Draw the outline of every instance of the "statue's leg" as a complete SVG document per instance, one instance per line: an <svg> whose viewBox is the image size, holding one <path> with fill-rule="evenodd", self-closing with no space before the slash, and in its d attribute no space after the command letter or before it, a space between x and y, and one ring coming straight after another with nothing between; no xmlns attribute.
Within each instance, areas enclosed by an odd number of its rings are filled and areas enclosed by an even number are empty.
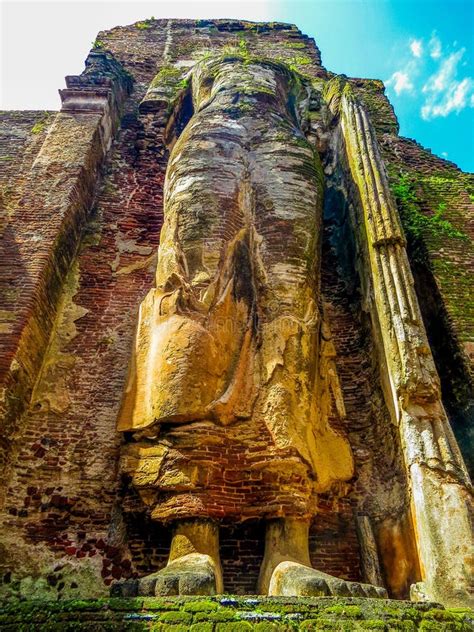
<svg viewBox="0 0 474 632"><path fill-rule="evenodd" d="M168 423L185 423L212 417L212 404L226 390L242 346L242 340L249 317L245 306L236 307L230 279L236 269L227 260L233 261L234 243L243 225L239 187L243 169L240 144L226 138L225 146L217 139L204 141L184 131L171 155L168 168L165 207L165 222L161 232L155 288L151 289L141 306L131 372L118 423L120 431L143 430L164 420Z"/></svg>
<svg viewBox="0 0 474 632"><path fill-rule="evenodd" d="M258 590L259 594L267 594L272 576L275 569L281 562L288 561L296 562L310 567L310 562L308 542L309 522L305 520L288 518L286 519L277 519L268 521L266 525L265 544L264 557L260 571L258 583Z"/></svg>
<svg viewBox="0 0 474 632"><path fill-rule="evenodd" d="M297 518L287 518L268 521L266 531L265 552L258 583L258 593L273 596L318 596L333 595L337 596L386 597L387 593L384 588L362 583L342 580L312 568L309 555L309 520Z"/></svg>
<svg viewBox="0 0 474 632"><path fill-rule="evenodd" d="M308 467L309 486L316 483L318 492L327 492L333 484L351 479L353 472L353 460L348 439L332 428L327 417L321 415L315 385L319 379L319 350L321 319L320 312L320 253L323 191L322 186L323 174L317 155L301 138L296 144L296 130L294 137L288 132L287 144L271 142L271 136L256 141L255 160L258 167L252 173L255 183L255 215L256 231L259 237L259 262L263 269L259 318L261 337L260 353L263 359L265 386L262 392L265 423L277 448L294 447ZM308 495L308 513L312 500Z"/></svg>
<svg viewBox="0 0 474 632"><path fill-rule="evenodd" d="M186 128L171 154L166 175L165 221L160 238L160 248L156 279L158 287L165 285L169 275L178 272L186 277L186 281L194 287L204 289L219 273L226 247L243 225L241 202L239 198L239 186L243 178L244 167L242 142L239 138L230 136L226 127L219 126L218 121L204 117Z"/></svg>
<svg viewBox="0 0 474 632"><path fill-rule="evenodd" d="M158 595L212 595L222 593L223 589L222 571L219 553L219 526L211 521L201 520L188 520L178 522L174 530L167 567L151 575L141 578L138 582L138 594L143 596Z"/></svg>

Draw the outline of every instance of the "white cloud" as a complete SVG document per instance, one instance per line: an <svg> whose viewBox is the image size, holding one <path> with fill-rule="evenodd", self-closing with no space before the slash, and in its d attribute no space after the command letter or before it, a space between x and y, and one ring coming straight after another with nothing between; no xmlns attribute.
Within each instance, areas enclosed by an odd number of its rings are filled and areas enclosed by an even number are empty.
<svg viewBox="0 0 474 632"><path fill-rule="evenodd" d="M421 102L420 111L421 116L424 120L428 121L438 117L445 117L453 113L458 113L468 107L474 108L474 77L467 76L464 69L467 65L465 58L466 48L457 49L454 43L450 52L443 53L442 42L434 30L425 47L422 38L412 37L400 66L385 83L387 87L391 87L397 96L408 94L414 98L420 98Z"/></svg>
<svg viewBox="0 0 474 632"><path fill-rule="evenodd" d="M452 112L458 113L468 106L474 107L474 80L468 76L461 79L457 79L457 70L465 52L464 48L450 54L447 58L440 59L438 71L430 76L423 87L422 92L426 95L424 103L421 108L421 115L424 120L428 120L438 117L445 117Z"/></svg>
<svg viewBox="0 0 474 632"><path fill-rule="evenodd" d="M402 70L394 72L390 78L390 79L386 81L386 85L389 86L393 85L396 94L399 95L404 91L409 92L413 90L413 84L410 78L408 73Z"/></svg>
<svg viewBox="0 0 474 632"><path fill-rule="evenodd" d="M457 67L463 56L466 49L463 48L451 54L446 58L440 62L439 71L431 76L423 88L423 92L441 92L447 89L449 85L454 79L457 72Z"/></svg>
<svg viewBox="0 0 474 632"><path fill-rule="evenodd" d="M405 56L403 65L391 75L389 79L385 81L386 87L392 87L397 96L403 93L414 94L414 81L419 74L422 62L421 58L423 51L422 39L410 38L409 46L412 56L410 57Z"/></svg>
<svg viewBox="0 0 474 632"><path fill-rule="evenodd" d="M474 83L470 78L466 78L461 81L452 83L443 95L443 99L438 102L427 102L422 108L422 117L426 120L440 116L445 117L452 112L459 112L465 108L470 103L472 107L472 94L469 100L469 93L473 91Z"/></svg>
<svg viewBox="0 0 474 632"><path fill-rule="evenodd" d="M419 58L422 56L423 51L422 40L413 39L410 43L410 49L414 57Z"/></svg>
<svg viewBox="0 0 474 632"><path fill-rule="evenodd" d="M429 42L429 45L430 57L435 60L440 58L442 53L442 48L440 39L437 37L435 33L433 33Z"/></svg>

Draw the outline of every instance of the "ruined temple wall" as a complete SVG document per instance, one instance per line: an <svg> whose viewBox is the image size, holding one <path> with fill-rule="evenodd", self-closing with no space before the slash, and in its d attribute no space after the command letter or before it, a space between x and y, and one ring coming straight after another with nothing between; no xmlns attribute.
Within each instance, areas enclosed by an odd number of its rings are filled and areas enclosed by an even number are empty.
<svg viewBox="0 0 474 632"><path fill-rule="evenodd" d="M13 471L9 481L2 518L3 531L4 589L13 593L30 591L30 596L48 591L59 596L106 593L111 582L144 569L138 549L142 550L149 568L164 563L164 557L153 550L166 550L160 543L147 549L147 534L130 535L130 547L123 547L125 522L116 507L121 503L121 482L117 472L120 438L114 426L123 389L139 304L153 283L159 233L162 222L162 188L168 153L151 117L139 118L137 106L159 66L190 52L193 46L203 50L237 40L232 22L221 31L214 27L199 27L187 22L173 24L165 20L153 28L125 27L98 36L97 49L109 48L134 78L134 90L125 107L119 135L104 167L103 181L96 180L95 203L88 208L89 217L79 241L77 232L70 234L69 250L81 249L70 267L57 303L49 305L49 317L42 320L51 337L38 382L27 410L18 421ZM247 36L264 50L292 36L280 54L286 58L299 54L306 41L293 26L285 32L262 26L266 39L261 43L260 32L252 29ZM19 238L29 238L25 215L18 226ZM310 49L311 61L319 59L314 44ZM42 223L51 231L58 230L53 223ZM294 48L295 36L300 48ZM52 234L47 243L55 242Z"/></svg>
<svg viewBox="0 0 474 632"><path fill-rule="evenodd" d="M22 327L26 318L22 304L31 293L29 269L34 267L35 259L39 254L34 252L33 239L40 238L32 232L34 217L27 212L23 212L20 203L30 181L32 166L43 144L56 115L54 112L8 112L0 112L0 233L1 241L0 276L0 402L5 403L5 392L10 389L17 394L18 399L22 399L20 380L15 380L15 371L11 371L11 364L16 352L21 334ZM9 449L6 425L11 425L11 417L3 416L6 411L4 407L0 405L2 412L0 447L0 462L5 463L5 452ZM24 261L21 252L23 242L31 251L28 263Z"/></svg>
<svg viewBox="0 0 474 632"><path fill-rule="evenodd" d="M1 423L0 462L5 473L0 496L3 505L5 485L15 458L23 413L30 403L33 390L41 369L54 325L63 285L80 242L82 232L92 205L101 168L117 123L119 106L127 81L116 80L113 91L111 78L97 76L92 88L90 79L67 78L69 85L76 83L75 90L62 90L64 104L61 112L54 116L50 126L48 113L43 113L30 130L30 134L37 134L42 142L27 148L23 162L32 160L26 178L21 173L2 189L7 191L8 206L2 244L4 251L1 273L4 313L9 319L8 330L1 335L0 397ZM70 102L71 92L76 100L73 108ZM9 195L9 186L15 190Z"/></svg>
<svg viewBox="0 0 474 632"><path fill-rule="evenodd" d="M33 162L43 142L57 112L45 111L1 111L0 116L0 184L4 206L4 215L2 219L2 223L11 217L19 192L22 188L22 182L27 178Z"/></svg>
<svg viewBox="0 0 474 632"><path fill-rule="evenodd" d="M381 137L381 146L407 239L410 262L423 318L441 382L442 395L451 423L471 476L474 472L474 392L473 385L474 353L474 306L472 298L472 281L474 269L474 176L459 170L454 164L435 156L412 140L385 134Z"/></svg>
<svg viewBox="0 0 474 632"><path fill-rule="evenodd" d="M407 249L421 311L440 378L444 403L471 476L474 471L474 402L473 379L474 308L472 297L472 282L474 254L474 175L462 172L455 164L437 156L413 140L398 136L398 123L392 107L385 95L383 83L375 80L350 79L352 87L367 109L377 134L382 154L407 240Z"/></svg>
<svg viewBox="0 0 474 632"><path fill-rule="evenodd" d="M471 295L471 279L474 256L473 244L474 232L474 183L472 174L463 173L454 164L435 156L412 140L385 135L381 140L389 173L411 249L412 266L416 269L423 265L432 272L434 281L445 306L450 325L468 364L472 367L474 336L474 308ZM400 174L406 174L409 192L414 195L413 208L408 208L400 184ZM417 227L419 231L419 239L426 248L426 252L414 251ZM424 219L418 218L417 209Z"/></svg>
<svg viewBox="0 0 474 632"><path fill-rule="evenodd" d="M40 376L26 412L21 417L14 447L14 466L2 515L2 546L4 591L32 596L48 593L61 596L106 594L112 581L154 570L165 563L170 531L157 528L151 531L142 505L118 474L120 442L115 426L140 303L153 283L157 248L162 220L162 188L167 159L160 121L138 112L138 104L159 68L178 61L189 64L194 54L245 41L245 50L281 58L312 77L326 78L317 47L294 27L225 21L176 21L156 19L98 34L95 50L110 50L134 79L134 90L125 103L121 125L113 146L95 180L94 203L88 203L87 220L80 231L71 232L68 253L80 249L70 266L58 297L48 308L50 315L44 322L51 336ZM346 290L352 281L339 272L328 250L326 259L328 273L323 279L324 300L339 356L337 362L347 413L346 426L356 457L358 475L349 496L344 499L323 498L311 532L311 560L319 569L349 579L360 580L362 573L356 519L358 513L372 515L374 522L398 511L399 505L375 507L374 474L379 484L388 488L395 484L389 470L398 457L396 452L382 451L379 446L392 441L392 431L381 398L374 349L368 344L358 301ZM227 591L253 592L263 551L262 524L250 522L241 526L225 526L222 536L222 557ZM395 139L396 119L379 83L356 79L353 84L371 111L378 131ZM28 244L32 266L37 255L24 209L15 225L16 239ZM48 126L35 137L30 154L40 151ZM43 219L51 244L58 228ZM23 121L26 132L41 118L39 114Z"/></svg>
<svg viewBox="0 0 474 632"><path fill-rule="evenodd" d="M81 584L81 573L73 569L75 565L88 570L92 581L105 580L98 592L103 592L112 579L126 576L131 564L124 564L120 552L121 543L120 524L115 524L114 504L117 500L118 477L117 468L120 438L115 431L115 422L125 377L138 306L153 281L156 253L162 217L160 212L162 183L166 161L157 161L153 148L137 165L137 143L144 139L131 102L132 113L125 112L121 131L110 159L105 179L82 242L81 252L73 264L64 291L61 310L44 370L29 410L22 421L19 453L7 497L5 526L14 540L25 542L25 549L12 553L29 574L45 574L48 567L54 591L63 583L66 593L72 583ZM74 577L74 582L64 580L65 571L60 569L55 579L53 570L60 561ZM34 545L36 550L35 569L29 570L27 547ZM81 591L95 591L90 585Z"/></svg>
<svg viewBox="0 0 474 632"><path fill-rule="evenodd" d="M433 154L414 140L398 136L398 123L392 107L385 95L383 83L377 80L351 79L351 85L368 110L379 140L383 157L408 241L408 253L415 276L423 274L421 267L431 273L434 285L445 310L451 334L456 340L464 367L472 372L474 331L474 307L472 303L470 277L473 271L474 207L474 175L462 172L455 164ZM425 324L430 334L430 313L426 310ZM417 293L422 289L421 284L417 285ZM432 340L435 347L440 341ZM421 297L422 311L425 306Z"/></svg>

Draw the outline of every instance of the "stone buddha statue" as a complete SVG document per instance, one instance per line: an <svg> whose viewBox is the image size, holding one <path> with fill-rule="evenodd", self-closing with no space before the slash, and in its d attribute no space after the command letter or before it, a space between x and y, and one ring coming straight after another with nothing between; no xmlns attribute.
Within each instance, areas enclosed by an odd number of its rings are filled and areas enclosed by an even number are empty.
<svg viewBox="0 0 474 632"><path fill-rule="evenodd" d="M131 439L124 447L122 463L154 520L173 525L174 535L167 567L139 581L139 594L210 594L223 591L218 539L220 522L260 518L267 523L266 547L258 588L263 594L378 594L376 589L330 577L309 567L308 524L315 514L317 494L340 488L353 476L353 460L348 440L328 423L331 405L344 415L335 369L331 369L331 343L321 316L319 285L323 176L318 153L305 135L310 91L309 82L280 62L221 55L199 61L192 69L176 103L192 102L192 112L181 134L173 139L165 180L164 223L160 238L155 286L141 303L129 377L117 427ZM156 81L142 103L147 112L156 92Z"/></svg>

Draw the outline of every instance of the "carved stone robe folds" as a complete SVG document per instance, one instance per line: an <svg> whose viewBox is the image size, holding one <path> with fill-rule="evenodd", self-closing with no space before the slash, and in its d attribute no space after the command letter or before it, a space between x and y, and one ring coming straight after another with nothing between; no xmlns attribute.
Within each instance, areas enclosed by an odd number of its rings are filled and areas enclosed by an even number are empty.
<svg viewBox="0 0 474 632"><path fill-rule="evenodd" d="M165 184L165 218L160 241L155 285L141 305L129 380L120 416L119 430L133 433L133 441L126 447L123 465L157 520L197 517L226 518L309 516L315 509L315 493L328 490L353 476L353 460L347 439L330 427L328 419L333 398L320 375L320 359L319 262L323 185L319 156L303 133L310 88L283 64L267 61L245 61L236 57L220 57L197 63L190 74L193 114L171 150Z"/></svg>

